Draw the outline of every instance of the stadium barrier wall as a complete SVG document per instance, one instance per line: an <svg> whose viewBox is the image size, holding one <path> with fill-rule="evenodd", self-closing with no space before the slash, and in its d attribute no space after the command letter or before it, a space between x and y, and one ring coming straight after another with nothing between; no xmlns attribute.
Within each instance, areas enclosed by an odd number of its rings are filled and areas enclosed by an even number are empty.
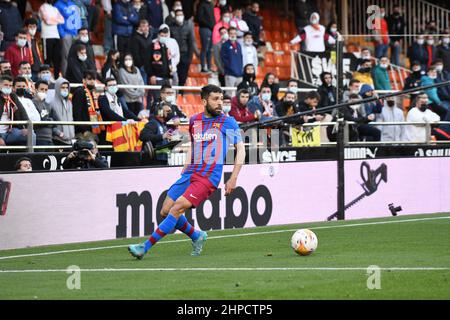
<svg viewBox="0 0 450 320"><path fill-rule="evenodd" d="M9 201L0 204L4 209L0 218L0 249L8 249L145 236L151 234L160 220L159 212L168 187L179 177L180 167L117 170L64 171L0 175L2 187L10 185ZM336 161L320 161L316 162L277 163L248 165L244 167L238 181L239 186L230 197L224 197L223 178L218 190L202 205L186 214L189 220L198 228L210 230L291 224L326 220L336 209ZM349 202L363 193L361 170L363 162L375 172L385 164L387 182L382 181L375 192L346 211L346 219L384 217L392 215L387 206L391 203L404 209L398 215L450 212L450 157L432 158L354 160L346 161L346 201ZM227 180L233 166L225 166L224 175Z"/></svg>

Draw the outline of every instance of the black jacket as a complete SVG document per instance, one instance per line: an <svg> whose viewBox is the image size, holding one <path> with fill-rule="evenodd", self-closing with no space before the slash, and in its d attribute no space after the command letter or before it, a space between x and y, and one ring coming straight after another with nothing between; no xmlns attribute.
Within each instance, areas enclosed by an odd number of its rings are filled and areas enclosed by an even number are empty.
<svg viewBox="0 0 450 320"><path fill-rule="evenodd" d="M139 139L144 142L151 141L154 147L162 145L168 142L166 141L168 140L163 139L163 135L167 130L167 129L166 125L157 120L154 116L151 116L148 122L143 129L140 134L140 135Z"/></svg>
<svg viewBox="0 0 450 320"><path fill-rule="evenodd" d="M83 86L76 88L73 94L72 100L73 110L73 121L90 121L89 113L88 108L88 100L86 96L85 90ZM92 130L92 126L75 126L75 134L82 133Z"/></svg>
<svg viewBox="0 0 450 320"><path fill-rule="evenodd" d="M106 95L101 95L98 99L98 103L102 118L103 121L125 121L128 119L132 119L136 121L137 121L141 120L132 112L131 112L121 99L118 99L118 103L121 105L123 112L123 117L118 114L111 109L109 101Z"/></svg>
<svg viewBox="0 0 450 320"><path fill-rule="evenodd" d="M152 45L152 40L150 32L146 38L142 33L135 32L132 37L130 43L130 52L132 53L134 64L138 69L145 65L146 61L148 60L151 55Z"/></svg>
<svg viewBox="0 0 450 320"><path fill-rule="evenodd" d="M315 12L319 12L318 9L317 5L315 0L308 0L304 2L302 1L298 0L294 1L294 14L295 22L297 29L299 29L303 28L309 24L309 20L312 13Z"/></svg>
<svg viewBox="0 0 450 320"><path fill-rule="evenodd" d="M450 72L450 47L448 46L444 47L442 44L438 46L436 52L436 59L442 59L444 64L444 70Z"/></svg>
<svg viewBox="0 0 450 320"><path fill-rule="evenodd" d="M336 104L336 90L335 86L327 87L322 84L318 89L318 92L320 96L319 108L320 108Z"/></svg>
<svg viewBox="0 0 450 320"><path fill-rule="evenodd" d="M202 0L199 4L197 10L196 20L199 25L200 28L207 28L211 30L212 31L214 27L215 24L214 7L213 3L205 0Z"/></svg>
<svg viewBox="0 0 450 320"><path fill-rule="evenodd" d="M94 66L93 70L94 68L95 70L95 57L93 48L90 42L86 43L84 43L80 40L78 39L73 42L73 43L69 50L68 57L68 58L72 57L76 59L77 59L77 53L76 49L77 45L82 44L86 46L87 59L86 61L90 66Z"/></svg>
<svg viewBox="0 0 450 320"><path fill-rule="evenodd" d="M29 119L25 109L24 108L20 102L16 94L12 92L10 96L16 106L14 113L13 120L16 121L28 121ZM5 99L1 93L0 95L0 115L2 115L4 111ZM27 127L26 125L12 125L12 127L20 129L23 129Z"/></svg>
<svg viewBox="0 0 450 320"><path fill-rule="evenodd" d="M90 70L96 70L95 65L92 65L88 60L84 61L79 60L78 57L74 58L75 57L69 57L67 66L66 75L65 77L69 82L74 83L82 83L83 79L83 75L85 71Z"/></svg>
<svg viewBox="0 0 450 320"><path fill-rule="evenodd" d="M261 17L257 15L250 11L246 11L243 15L242 17L243 19L247 24L249 28L250 33L253 35L254 42L259 43L260 39L260 35L262 23Z"/></svg>
<svg viewBox="0 0 450 320"><path fill-rule="evenodd" d="M405 37L397 35L405 34L405 22L404 17L400 15L397 16L393 15L389 15L391 16L387 17L388 29L390 35L394 35L395 36L390 36L390 41L393 42L402 40Z"/></svg>
<svg viewBox="0 0 450 320"><path fill-rule="evenodd" d="M168 120L169 120L176 117L181 118L187 118L187 115L176 105L171 103L172 115ZM159 107L162 102L161 99L157 99L159 100L154 101L150 108L150 113L154 115L156 115L157 111Z"/></svg>
<svg viewBox="0 0 450 320"><path fill-rule="evenodd" d="M70 159L66 157L66 158L62 165L64 169L81 169L102 168L108 168L109 166L107 161L105 157L104 157L99 154L97 154L95 160L93 161L83 161L78 158L79 157L72 158Z"/></svg>
<svg viewBox="0 0 450 320"><path fill-rule="evenodd" d="M194 52L195 42L195 36L193 30L188 21L184 21L182 25L177 24L176 22L169 24L170 31L171 37L175 39L179 46L180 52L180 56L184 55L191 59Z"/></svg>
<svg viewBox="0 0 450 320"><path fill-rule="evenodd" d="M171 77L170 71L171 61L168 55L168 48L164 45L157 42L153 42L151 48L151 54L145 69L148 77L154 76L159 77L165 79L170 79Z"/></svg>

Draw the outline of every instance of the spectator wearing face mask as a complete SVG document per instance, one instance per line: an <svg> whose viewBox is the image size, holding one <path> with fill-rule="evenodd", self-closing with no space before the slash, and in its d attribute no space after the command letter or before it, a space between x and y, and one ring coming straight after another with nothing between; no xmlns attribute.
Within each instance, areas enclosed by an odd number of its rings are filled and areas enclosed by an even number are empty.
<svg viewBox="0 0 450 320"><path fill-rule="evenodd" d="M442 59L436 59L436 60L433 64L434 68L436 69L437 73L436 83L440 83L445 82L450 80L450 74L444 68L444 63ZM446 107L447 110L450 110L450 87L449 85L447 86L442 86L438 88L437 87L438 93L438 95L441 100L442 104Z"/></svg>
<svg viewBox="0 0 450 320"><path fill-rule="evenodd" d="M244 66L243 81L237 86L237 90L245 89L250 93L250 97L252 97L258 95L259 91L259 89L258 85L255 81L256 77L255 71L255 67L251 64L247 64Z"/></svg>
<svg viewBox="0 0 450 320"><path fill-rule="evenodd" d="M277 116L275 110L275 106L271 99L272 94L269 86L263 83L261 86L259 95L257 95L250 99L248 106L249 109L256 117L258 112L261 113L260 120L264 121L272 118Z"/></svg>
<svg viewBox="0 0 450 320"><path fill-rule="evenodd" d="M218 0L214 8L214 15L216 23L217 23L220 21L223 14L223 13L227 12L231 14L232 10L232 9L231 5L227 4L227 0Z"/></svg>
<svg viewBox="0 0 450 320"><path fill-rule="evenodd" d="M137 13L139 18L139 21L143 20L147 20L148 16L148 8L146 4L146 3L141 0L132 0L133 6Z"/></svg>
<svg viewBox="0 0 450 320"><path fill-rule="evenodd" d="M227 116L229 116L229 112L231 111L231 97L229 95L225 94L223 97L223 99L222 112Z"/></svg>
<svg viewBox="0 0 450 320"><path fill-rule="evenodd" d="M438 94L438 88L435 87L430 89L426 90L426 94L428 95L430 107L432 111L439 115L443 119L446 115L448 111L450 105L445 102L441 100ZM437 83L437 71L435 67L430 67L427 72L427 74L422 76L421 81L421 86L428 86Z"/></svg>
<svg viewBox="0 0 450 320"><path fill-rule="evenodd" d="M41 20L41 36L43 44L43 53L46 64L53 66L54 70L54 78L57 79L61 70L61 49L60 37L58 31L58 24L64 24L64 17L60 13L57 8L53 6L54 0L46 0L44 4L43 3L39 9L39 16Z"/></svg>
<svg viewBox="0 0 450 320"><path fill-rule="evenodd" d="M420 87L421 83L421 79L422 77L425 73L426 72L422 70L421 65L419 61L414 61L411 67L412 71L411 73L405 80L404 90L407 90L415 88ZM410 95L410 101L414 100L417 95L418 94L412 93Z"/></svg>
<svg viewBox="0 0 450 320"><path fill-rule="evenodd" d="M30 55L30 62L32 70L33 81L36 81L40 66L44 63L43 55L40 48L38 44L37 35L37 25L38 23L36 19L32 18L29 18L24 21L25 28L28 32L27 46L31 52Z"/></svg>
<svg viewBox="0 0 450 320"><path fill-rule="evenodd" d="M152 104L153 105L149 108L150 113L155 115L160 108L164 103L170 105L172 109L171 118L168 120L173 120L177 126L179 123L179 118L187 118L186 114L180 110L176 103L177 103L177 99L176 92L168 82L166 82L161 86L160 93L160 98Z"/></svg>
<svg viewBox="0 0 450 320"><path fill-rule="evenodd" d="M364 106L361 104L354 104L349 106L344 107L340 110L342 110L344 120L356 123L349 126L349 140L352 141L362 140L365 139L369 141L380 141L381 137L381 132L378 128L368 123L376 119L373 114L367 115ZM327 131L328 137L330 141L335 142L336 140L337 133L335 130L335 126L328 126ZM357 102L362 99L358 94L350 94L348 102ZM337 122L337 113L333 118L333 122Z"/></svg>
<svg viewBox="0 0 450 320"><path fill-rule="evenodd" d="M262 115L260 111L258 111L254 114L250 111L248 107L248 103L250 100L250 94L247 89L242 89L237 92L236 96L231 99L231 109L229 113L230 116L234 117L237 122L242 123L246 123L255 121L259 120L260 116Z"/></svg>
<svg viewBox="0 0 450 320"><path fill-rule="evenodd" d="M377 116L376 122L404 122L405 120L403 110L398 107L396 101L396 97L386 98L385 104L382 109L382 112ZM382 125L378 127L381 131L381 137L380 141L405 141L405 132L406 126L402 125Z"/></svg>
<svg viewBox="0 0 450 320"><path fill-rule="evenodd" d="M46 100L49 86L47 82L43 80L38 80L35 84L36 90L36 94L32 102L36 108L39 114L42 121L55 121L54 114L52 107ZM40 125L34 127L36 135L36 145L53 145L53 136L56 136L60 133L56 126L57 125Z"/></svg>
<svg viewBox="0 0 450 320"><path fill-rule="evenodd" d="M221 53L222 45L229 40L229 36L227 28L223 27L219 30L219 32L221 36L221 41L215 45L214 45L212 50L213 52L213 56L215 64L217 68L218 78L219 81L221 86L225 86L225 73L221 58Z"/></svg>
<svg viewBox="0 0 450 320"><path fill-rule="evenodd" d="M407 53L407 57L409 58L411 66L414 61L418 61L420 63L422 71L427 69L428 57L428 53L426 48L425 47L425 39L423 35L419 35L412 45L408 48Z"/></svg>
<svg viewBox="0 0 450 320"><path fill-rule="evenodd" d="M425 48L427 52L427 67L430 67L434 61L436 57L437 49L435 45L435 41L433 36L427 36L425 47Z"/></svg>
<svg viewBox="0 0 450 320"><path fill-rule="evenodd" d="M254 45L253 38L251 33L247 33L244 35L244 39L242 47L243 61L243 65L252 64L256 70L258 66L258 59L256 47Z"/></svg>
<svg viewBox="0 0 450 320"><path fill-rule="evenodd" d="M380 99L375 101L369 102L364 103L365 114L369 115L374 115L374 119L378 114L380 114L383 107L383 103ZM364 84L363 86L362 84L360 91L360 95L363 99L367 99L372 98L377 96L372 87L368 85Z"/></svg>
<svg viewBox="0 0 450 320"><path fill-rule="evenodd" d="M23 61L31 62L31 52L27 45L27 32L24 28L16 34L15 38L16 42L10 45L6 50L4 58L10 62L12 74L14 77L18 75L19 68L19 64Z"/></svg>
<svg viewBox="0 0 450 320"><path fill-rule="evenodd" d="M266 74L264 78L261 86L263 85L267 85L271 90L271 100L275 105L278 100L278 93L280 88L279 84L279 80L275 74L270 72Z"/></svg>
<svg viewBox="0 0 450 320"><path fill-rule="evenodd" d="M392 90L388 72L389 63L389 59L386 57L381 57L379 64L374 67L373 72L373 76L374 86L375 90Z"/></svg>
<svg viewBox="0 0 450 320"><path fill-rule="evenodd" d="M107 78L104 83L105 85L105 94L100 96L98 100L99 109L103 120L106 121L128 121L128 123L133 123L140 120L135 114L128 109L127 105L122 102L117 96L118 88L116 79L112 78Z"/></svg>
<svg viewBox="0 0 450 320"><path fill-rule="evenodd" d="M243 14L242 18L247 24L249 28L249 31L252 33L254 41L257 47L261 45L266 45L261 41L260 36L260 34L263 29L262 24L262 18L259 14L260 8L259 4L257 1L253 1L250 7L250 10L248 10Z"/></svg>
<svg viewBox="0 0 450 320"><path fill-rule="evenodd" d="M144 85L144 81L140 72L138 68L134 64L134 60L132 54L127 53L123 55L123 60L121 66L119 70L119 83L127 85L137 85L141 86ZM143 98L145 94L145 90L142 88L130 87L132 88L125 88L121 89L121 91L125 97L126 103L130 111L134 113L137 116L143 107Z"/></svg>
<svg viewBox="0 0 450 320"><path fill-rule="evenodd" d="M152 46L151 55L149 60L147 64L146 71L149 78L149 85L161 85L171 79L172 69L172 61L171 63L172 56L167 42L169 31L169 27L165 27L160 29L158 34L158 38L153 41ZM153 90L149 92L148 98L153 98L153 102L159 98L159 91Z"/></svg>
<svg viewBox="0 0 450 320"><path fill-rule="evenodd" d="M172 111L170 105L166 104L162 104L156 114L157 115L151 114L145 126L141 132L139 139L145 143L150 142L153 147L163 147L168 144L172 139L172 130L167 126L167 122L171 119L171 113ZM167 152L164 152L164 150L156 151L156 159L164 161L167 160Z"/></svg>
<svg viewBox="0 0 450 320"><path fill-rule="evenodd" d="M134 59L134 64L140 71L144 81L144 84L147 84L147 76L145 71L145 67L152 45L152 40L150 32L150 28L149 24L147 20L143 19L144 20L140 20L139 25L137 29L133 35L130 42L130 51Z"/></svg>
<svg viewBox="0 0 450 320"><path fill-rule="evenodd" d="M26 85L26 89L25 96L31 99L34 96L35 92L34 82L32 80L32 74L31 67L30 63L26 61L22 61L19 65L19 71L18 76L25 78Z"/></svg>
<svg viewBox="0 0 450 320"><path fill-rule="evenodd" d="M95 64L93 64L88 60L88 56L85 44L78 44L75 48L75 55L70 57L69 56L66 74L66 79L72 83L81 83L83 80L83 74L88 70L95 70Z"/></svg>
<svg viewBox="0 0 450 320"><path fill-rule="evenodd" d="M387 56L388 51L389 47L389 38L388 33L389 35L388 25L387 21L385 17L385 8L381 7L379 14L374 20L374 26L373 30L375 35L374 39L375 39L374 43L375 47L375 58L379 59L384 56Z"/></svg>
<svg viewBox="0 0 450 320"><path fill-rule="evenodd" d="M50 104L54 113L54 117L55 121L73 121L73 107L71 99L69 99L70 88L70 84L67 80L60 76L55 83L55 92L53 100L51 100ZM56 133L55 137L63 143L70 144L72 139L74 139L75 135L75 130L73 125L56 125Z"/></svg>
<svg viewBox="0 0 450 320"><path fill-rule="evenodd" d="M319 87L317 91L319 93L320 97L320 104L318 108L322 108L328 106L333 105L337 103L336 96L336 87L332 85L333 78L331 73L327 72L323 72L320 76L322 84Z"/></svg>
<svg viewBox="0 0 450 320"><path fill-rule="evenodd" d="M290 43L292 45L302 42L302 51L316 53L320 52L321 53L325 52L326 48L326 42L330 45L334 45L337 41L327 33L325 27L319 23L320 19L320 15L315 11L310 18L310 24L303 28L298 35L291 40Z"/></svg>
<svg viewBox="0 0 450 320"><path fill-rule="evenodd" d="M94 99L94 95L96 76L96 72L93 70L88 70L83 73L83 77L82 81L83 85L74 90L72 99L73 107L73 121L102 121L97 101ZM95 134L100 134L105 132L105 127L96 125L94 126L84 125L82 126L76 126L74 131L78 134L83 134L86 132L91 132Z"/></svg>
<svg viewBox="0 0 450 320"><path fill-rule="evenodd" d="M40 115L36 108L31 99L26 96L27 88L26 79L22 77L19 76L15 78L13 83L14 91L17 96L20 103L21 103L27 114L29 119L34 122L37 122L41 120Z"/></svg>
<svg viewBox="0 0 450 320"><path fill-rule="evenodd" d="M299 106L296 102L297 97L295 93L291 91L287 91L284 96L276 105L276 111L277 115L281 117L288 116L295 114L299 112L300 112ZM303 119L300 117L292 119L291 119L284 121L285 123L292 124L303 124Z"/></svg>
<svg viewBox="0 0 450 320"><path fill-rule="evenodd" d="M444 32L445 36L442 37L441 44L437 47L436 54L436 58L438 59L442 59L444 67L445 72L450 72L450 30L445 28Z"/></svg>
<svg viewBox="0 0 450 320"><path fill-rule="evenodd" d="M222 44L221 53L221 58L222 64L224 68L225 79L225 83L227 87L236 87L242 81L243 69L243 62L242 49L240 45L237 41L237 30L234 28L229 28L229 40Z"/></svg>
<svg viewBox="0 0 450 320"><path fill-rule="evenodd" d="M91 42L90 44L89 32L87 28L82 28L78 30L78 32L77 36L69 50L68 59L77 57L77 46L81 44L85 46L86 48L87 59L85 61L88 66L88 69L96 69L95 64L95 57L93 48Z"/></svg>
<svg viewBox="0 0 450 320"><path fill-rule="evenodd" d="M188 77L189 67L192 61L194 53L199 54L196 46L194 30L193 26L192 21L186 20L183 12L180 8L175 11L174 23L173 21L169 26L171 36L175 39L179 46L180 54L180 59L177 67L178 81L178 85L183 86L185 85L187 77ZM217 60L216 63L217 66Z"/></svg>
<svg viewBox="0 0 450 320"><path fill-rule="evenodd" d="M404 17L401 14L401 9L399 5L395 5L393 9L393 14L387 17L388 27L389 32L390 36L391 60L393 64L398 65L400 64L400 57L402 46L404 39L403 34L405 34L406 26Z"/></svg>
<svg viewBox="0 0 450 320"><path fill-rule="evenodd" d="M412 105L413 107L408 111L406 122L435 122L440 121L439 115L433 112L428 106L428 98L427 94L422 92L416 98ZM426 142L428 137L425 125L407 125L405 131L405 136L407 141L418 142Z"/></svg>
<svg viewBox="0 0 450 320"><path fill-rule="evenodd" d="M326 48L329 49L335 49L336 47L336 43L340 35L337 28L337 23L333 21L331 21L328 25L326 29L326 33L335 40L335 43L333 44L326 43Z"/></svg>
<svg viewBox="0 0 450 320"><path fill-rule="evenodd" d="M223 27L224 27L228 29L230 27L231 13L225 10L222 14L220 21L217 22L214 27L213 30L212 36L213 46L221 41L221 38L219 30Z"/></svg>
<svg viewBox="0 0 450 320"><path fill-rule="evenodd" d="M237 37L238 41L242 46L243 44L244 33L250 32L250 30L246 22L242 18L243 9L241 8L235 8L233 12L233 16L230 22L230 26L236 28L237 30ZM253 34L252 37L253 39Z"/></svg>
<svg viewBox="0 0 450 320"><path fill-rule="evenodd" d="M11 77L7 75L2 75L0 78L0 115L2 121L28 121L29 119L26 111L19 100L17 95L12 92L13 81ZM25 125L6 125L0 124L0 145L26 145L28 132Z"/></svg>
<svg viewBox="0 0 450 320"><path fill-rule="evenodd" d="M164 22L169 26L175 23L176 13L177 10L183 10L182 4L181 1L178 0L173 2L172 9L169 13L170 14L166 17Z"/></svg>
<svg viewBox="0 0 450 320"><path fill-rule="evenodd" d="M177 40L171 37L171 32L169 26L166 24L161 24L158 36L158 42L163 43L167 46L170 57L170 73L171 83L174 85L178 85L178 75L177 71L178 65L180 61L180 48Z"/></svg>
<svg viewBox="0 0 450 320"><path fill-rule="evenodd" d="M372 65L371 60L367 59L365 59L360 61L360 64L358 70L354 72L353 77L355 79L359 81L363 84L366 84L372 86L370 87L374 87L374 83L371 72L372 70Z"/></svg>
<svg viewBox="0 0 450 320"><path fill-rule="evenodd" d="M359 80L352 78L349 83L348 88L343 94L343 102L347 102L348 101L351 94L354 94L359 95L361 84L361 83Z"/></svg>

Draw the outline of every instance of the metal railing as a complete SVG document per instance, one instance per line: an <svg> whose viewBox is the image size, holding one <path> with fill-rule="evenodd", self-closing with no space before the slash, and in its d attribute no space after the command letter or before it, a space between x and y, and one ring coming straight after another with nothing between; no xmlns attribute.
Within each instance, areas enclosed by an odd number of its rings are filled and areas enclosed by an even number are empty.
<svg viewBox="0 0 450 320"><path fill-rule="evenodd" d="M60 150L71 149L73 145L33 145L32 140L33 129L37 126L54 125L84 125L111 125L116 122L110 121L97 122L81 121L42 121L38 122L28 121L0 121L0 125L26 125L27 131L27 145L23 146L13 145L0 146L0 150L25 150L28 152L33 152L36 150ZM412 125L417 126L425 126L426 132L426 141L349 141L349 134L350 126L357 124L354 122L344 122L345 126L344 131L344 143L347 145L396 145L419 144L425 145L436 144L450 144L450 141L436 141L432 140L432 126L443 125L441 124L450 125L450 122L443 121L435 122L378 122L374 121L369 124L375 127L382 126L408 126ZM301 125L293 126L298 128L303 127L307 128L310 127L334 126L338 122L316 122L312 123L306 123ZM320 145L323 146L336 145L336 142L321 141ZM113 149L113 145L97 145L98 149ZM181 122L180 126L187 126L188 122ZM273 125L276 127L279 125Z"/></svg>

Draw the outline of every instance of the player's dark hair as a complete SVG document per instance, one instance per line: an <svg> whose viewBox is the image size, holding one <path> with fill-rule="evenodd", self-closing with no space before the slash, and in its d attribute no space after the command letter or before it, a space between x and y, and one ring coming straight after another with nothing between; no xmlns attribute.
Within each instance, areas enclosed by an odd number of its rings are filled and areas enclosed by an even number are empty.
<svg viewBox="0 0 450 320"><path fill-rule="evenodd" d="M208 98L211 93L223 93L223 90L219 87L215 85L211 84L210 84L203 87L202 88L201 95L201 99L203 99L207 100Z"/></svg>

